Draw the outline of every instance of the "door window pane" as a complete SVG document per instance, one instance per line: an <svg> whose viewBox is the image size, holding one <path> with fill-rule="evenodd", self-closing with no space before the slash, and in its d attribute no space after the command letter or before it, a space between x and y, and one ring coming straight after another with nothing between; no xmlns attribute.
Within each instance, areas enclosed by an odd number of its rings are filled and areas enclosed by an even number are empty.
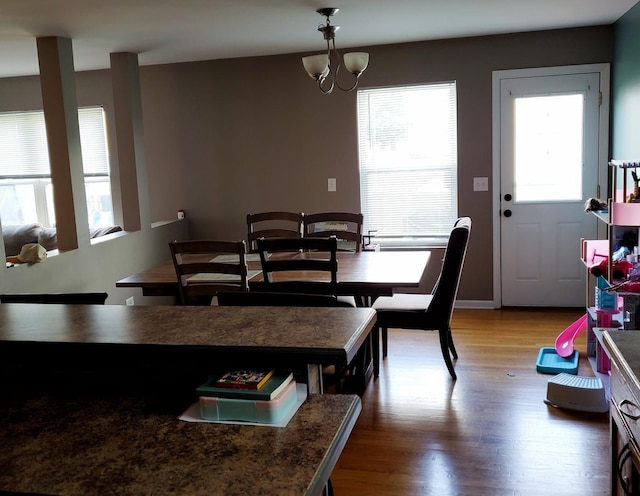
<svg viewBox="0 0 640 496"><path fill-rule="evenodd" d="M578 201L582 200L583 131L584 96L579 94L521 97L515 99L515 113L514 202L541 202Z"/></svg>

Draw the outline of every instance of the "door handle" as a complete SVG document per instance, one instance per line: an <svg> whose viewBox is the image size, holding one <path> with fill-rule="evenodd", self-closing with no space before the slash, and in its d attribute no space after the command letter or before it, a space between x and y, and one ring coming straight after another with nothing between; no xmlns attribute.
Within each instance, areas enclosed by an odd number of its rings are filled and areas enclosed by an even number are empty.
<svg viewBox="0 0 640 496"><path fill-rule="evenodd" d="M503 215L506 217L511 217L512 215L512 211L508 209L504 211Z"/></svg>

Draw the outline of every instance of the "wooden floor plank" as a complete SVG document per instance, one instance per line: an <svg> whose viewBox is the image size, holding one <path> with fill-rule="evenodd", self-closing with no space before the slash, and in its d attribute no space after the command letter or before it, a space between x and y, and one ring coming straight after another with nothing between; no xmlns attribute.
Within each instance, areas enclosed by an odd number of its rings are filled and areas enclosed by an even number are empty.
<svg viewBox="0 0 640 496"><path fill-rule="evenodd" d="M381 365L380 377L362 393L363 411L331 477L336 495L438 495L599 496L609 493L609 431L607 415L559 410L545 404L547 381L554 376L537 373L535 364L540 347L553 345L558 334L581 315L579 310L509 309L505 310L455 310L452 329L459 358L455 364L458 380L453 383L441 357L437 333L390 329L388 356ZM586 359L586 341L584 333L575 343L581 355L579 375L594 375Z"/></svg>

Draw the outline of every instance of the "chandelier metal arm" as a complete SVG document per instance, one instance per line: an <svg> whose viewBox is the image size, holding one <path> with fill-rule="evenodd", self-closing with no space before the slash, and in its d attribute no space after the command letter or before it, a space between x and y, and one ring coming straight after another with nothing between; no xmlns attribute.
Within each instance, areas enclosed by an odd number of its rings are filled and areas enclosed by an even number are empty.
<svg viewBox="0 0 640 496"><path fill-rule="evenodd" d="M351 91L355 90L358 86L358 76L355 76L355 80L350 88L346 88L341 85L338 76L338 74L343 65L340 62L340 53L336 47L336 40L332 39L333 49L333 53L335 53L336 64L336 68L335 72L331 71L332 81L333 79L332 86L334 84L343 91ZM329 65L331 68L331 59L329 59Z"/></svg>
<svg viewBox="0 0 640 496"><path fill-rule="evenodd" d="M326 38L326 32L322 32L325 34L325 39L327 43L327 55L329 71L328 75L331 77L320 77L318 80L318 86L321 92L325 94L330 94L333 90L335 86L336 81L336 77L337 69L335 73L331 70L332 66L331 61L331 44L332 38ZM331 84L330 84L329 88L324 88L323 83L327 80L329 80ZM334 50L335 48L335 41L334 43Z"/></svg>

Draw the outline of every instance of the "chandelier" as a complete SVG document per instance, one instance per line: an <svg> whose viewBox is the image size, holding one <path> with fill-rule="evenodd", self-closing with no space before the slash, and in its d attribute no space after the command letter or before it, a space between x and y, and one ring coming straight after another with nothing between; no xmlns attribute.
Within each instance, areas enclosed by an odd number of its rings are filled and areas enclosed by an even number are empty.
<svg viewBox="0 0 640 496"><path fill-rule="evenodd" d="M318 86L322 93L327 94L331 93L336 86L343 91L351 91L357 87L358 83L358 79L368 66L369 58L369 54L365 52L353 52L344 54L343 62L345 69L351 73L354 77L353 84L349 87L343 87L338 80L338 74L341 67L340 55L335 46L335 34L339 26L331 25L330 18L340 10L336 8L321 8L315 11L326 18L326 24L322 24L318 26L318 30L322 33L327 45L327 50L326 54L314 55L303 57L302 60L304 67L309 76L318 82ZM332 58L335 59L335 70L332 62Z"/></svg>

